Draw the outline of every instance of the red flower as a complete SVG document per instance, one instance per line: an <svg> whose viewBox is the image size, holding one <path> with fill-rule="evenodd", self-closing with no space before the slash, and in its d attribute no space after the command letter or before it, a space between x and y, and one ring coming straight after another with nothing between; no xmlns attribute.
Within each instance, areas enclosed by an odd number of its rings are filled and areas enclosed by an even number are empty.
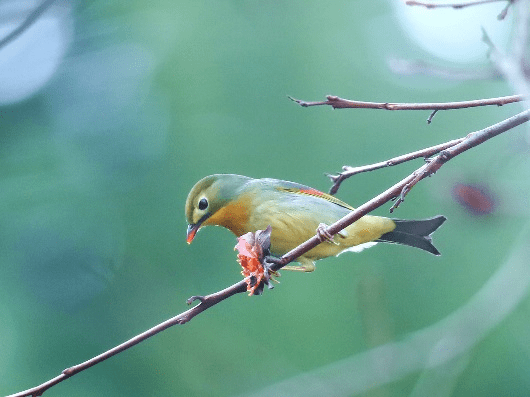
<svg viewBox="0 0 530 397"><path fill-rule="evenodd" d="M269 283L269 279L275 280L271 278L271 275L279 276L279 273L264 268L263 263L265 256L269 255L270 239L271 228L269 226L265 231L259 230L255 233L250 232L238 237L238 242L234 249L239 251L237 260L242 267L241 274L245 277L247 284L247 291L250 291L249 295L261 295L263 288L262 282L272 288Z"/></svg>
<svg viewBox="0 0 530 397"><path fill-rule="evenodd" d="M238 242L234 249L239 251L238 256L238 261L242 268L241 274L247 279L247 291L250 291L249 296L254 294L255 290L260 284L264 276L264 269L261 263L262 255L263 251L260 245L256 243L255 235L251 232L243 235L238 238ZM253 276L255 280L252 280ZM253 284L252 281L256 281Z"/></svg>

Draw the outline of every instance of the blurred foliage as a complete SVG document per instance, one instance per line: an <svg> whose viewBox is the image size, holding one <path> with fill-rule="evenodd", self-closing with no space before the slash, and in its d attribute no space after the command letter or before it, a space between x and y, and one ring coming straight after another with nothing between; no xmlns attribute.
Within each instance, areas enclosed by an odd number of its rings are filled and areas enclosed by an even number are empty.
<svg viewBox="0 0 530 397"><path fill-rule="evenodd" d="M38 60L31 51L19 58L12 55L18 41L0 49L3 70L16 74L24 63L32 73L20 76L13 96L31 93L0 105L0 319L0 394L5 395L32 387L186 309L185 300L191 295L212 293L240 279L232 234L221 228L206 228L189 247L185 242L184 202L191 186L205 175L224 172L292 180L326 190L331 186L323 173L338 171L343 164L362 165L466 135L518 112L518 105L439 112L430 126L425 123L428 113L299 108L285 96L319 101L327 94L368 101L439 102L509 95L509 85L501 81L448 81L433 77L395 75L385 66L389 55L447 64L420 49L402 29L389 2L270 2L142 1L74 2L58 1L19 40L50 36L59 41L56 68L30 86L31 77L53 55L44 39ZM344 387L359 376L340 367L341 360L351 360L368 370L367 387L357 392L371 396L432 395L527 395L530 391L530 302L523 284L519 302L496 308L511 291L510 283L495 291L500 298L488 303L500 319L485 329L461 353L458 339L447 345L449 361L428 365L425 351L410 349L406 360L384 355L379 361L361 361L380 345L408 341L467 306L513 254L512 247L526 244L520 232L528 220L529 170L527 132L522 126L446 164L437 175L417 185L394 215L401 218L421 218L443 213L449 219L434 238L443 255L438 259L419 251L388 245L321 261L313 274L282 273L281 284L261 297L236 296L197 317L84 372L46 392L47 396L126 395L230 396L257 393L282 381L291 381L288 394L280 388L266 395L294 395L317 379L328 396L355 395L357 389ZM374 196L419 166L417 162L358 176L344 183L338 197L356 206ZM473 212L454 193L455 186L474 186L496 204L488 214ZM3 34L18 24L4 7ZM325 368L337 368L338 383L327 383ZM1 6L34 6L38 3L9 0ZM514 277L525 281L524 267ZM509 22L498 22L501 29L509 30ZM420 364L409 364L416 354ZM488 67L485 55L479 66Z"/></svg>

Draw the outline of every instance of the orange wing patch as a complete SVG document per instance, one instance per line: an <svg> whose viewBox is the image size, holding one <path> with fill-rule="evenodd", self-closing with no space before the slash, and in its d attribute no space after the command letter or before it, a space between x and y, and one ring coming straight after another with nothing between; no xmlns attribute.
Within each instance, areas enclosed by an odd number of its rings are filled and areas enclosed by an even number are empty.
<svg viewBox="0 0 530 397"><path fill-rule="evenodd" d="M299 193L304 194L316 196L320 196L321 197L325 195L326 194L322 192L312 188L307 188L309 189L300 189Z"/></svg>
<svg viewBox="0 0 530 397"><path fill-rule="evenodd" d="M278 190L290 193L297 194L312 196L321 198L352 211L355 209L351 206L335 197L328 194L312 188L291 188L277 187Z"/></svg>

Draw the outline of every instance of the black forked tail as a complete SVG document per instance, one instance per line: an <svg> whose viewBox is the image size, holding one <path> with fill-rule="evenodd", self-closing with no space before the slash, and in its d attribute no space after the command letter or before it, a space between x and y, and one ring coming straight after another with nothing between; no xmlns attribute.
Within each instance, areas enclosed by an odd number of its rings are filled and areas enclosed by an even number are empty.
<svg viewBox="0 0 530 397"><path fill-rule="evenodd" d="M440 215L433 218L421 220L406 220L392 219L396 224L396 228L392 231L384 234L376 241L390 243L395 243L418 248L429 252L435 255L441 255L440 253L432 243L431 235L445 222L446 217Z"/></svg>

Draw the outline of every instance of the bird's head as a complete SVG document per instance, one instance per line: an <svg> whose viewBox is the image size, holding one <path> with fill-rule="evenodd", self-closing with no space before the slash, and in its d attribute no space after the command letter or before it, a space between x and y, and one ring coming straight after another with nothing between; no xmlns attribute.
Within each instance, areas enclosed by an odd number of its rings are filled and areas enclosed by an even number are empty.
<svg viewBox="0 0 530 397"><path fill-rule="evenodd" d="M238 175L228 174L214 174L206 177L197 182L188 195L185 207L185 212L188 224L187 235L187 241L189 245L192 242L197 232L201 226L212 225L218 225L226 227L237 234L236 229L240 226L236 222L242 222L245 215L246 209L238 200L241 189L250 178Z"/></svg>

